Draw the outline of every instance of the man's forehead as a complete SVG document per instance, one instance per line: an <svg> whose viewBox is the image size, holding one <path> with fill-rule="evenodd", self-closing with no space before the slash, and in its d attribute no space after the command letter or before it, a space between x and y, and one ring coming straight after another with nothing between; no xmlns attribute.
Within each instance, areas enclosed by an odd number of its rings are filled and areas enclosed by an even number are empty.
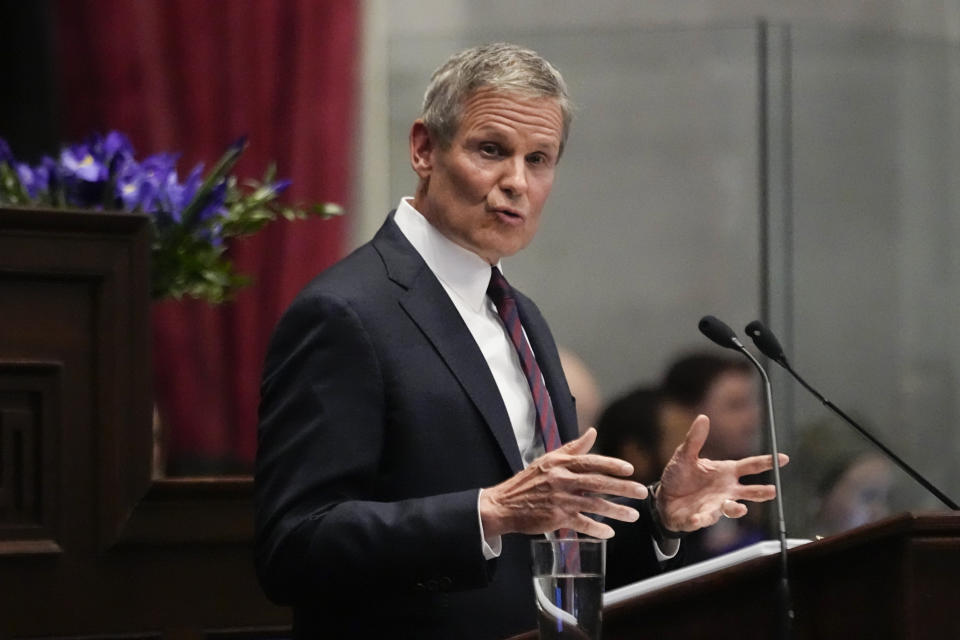
<svg viewBox="0 0 960 640"><path fill-rule="evenodd" d="M562 137L563 118L559 100L554 97L503 90L487 89L473 92L461 104L457 129L462 130L465 125L469 127L495 127L499 124L509 126L523 126L537 130L541 135Z"/></svg>
<svg viewBox="0 0 960 640"><path fill-rule="evenodd" d="M541 93L532 90L519 87L501 87L485 85L475 88L464 94L459 106L462 108L478 99L498 99L513 102L525 102L536 101L545 105L550 103L561 110L561 103L559 97Z"/></svg>

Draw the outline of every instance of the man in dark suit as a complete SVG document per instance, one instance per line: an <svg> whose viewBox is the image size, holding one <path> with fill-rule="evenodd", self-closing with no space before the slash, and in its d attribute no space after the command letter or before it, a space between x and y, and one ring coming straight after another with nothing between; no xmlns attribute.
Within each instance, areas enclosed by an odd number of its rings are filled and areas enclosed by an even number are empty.
<svg viewBox="0 0 960 640"><path fill-rule="evenodd" d="M665 471L652 503L644 486L627 479L633 469L623 460L588 454L597 434L592 428L578 439L574 406L549 329L532 301L514 293L520 324L509 334L486 290L501 259L523 249L534 236L569 129L570 109L564 82L555 68L532 51L499 43L460 52L435 73L410 136L411 163L419 179L414 198L402 201L372 241L310 282L277 326L264 369L256 480L256 561L261 583L273 601L293 605L295 637L498 638L535 627L528 537L564 529L608 539L622 527L614 557L652 574L677 548L671 532L689 531L747 511L739 500L770 500L773 487L744 487L737 478L770 467L770 457L718 462L697 459L709 426L700 416ZM567 444L553 450L544 423Z"/></svg>

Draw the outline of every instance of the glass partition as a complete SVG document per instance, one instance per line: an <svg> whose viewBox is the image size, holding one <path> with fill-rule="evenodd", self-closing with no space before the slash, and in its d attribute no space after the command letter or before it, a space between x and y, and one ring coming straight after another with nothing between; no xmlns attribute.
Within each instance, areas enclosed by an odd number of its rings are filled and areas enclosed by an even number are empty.
<svg viewBox="0 0 960 640"><path fill-rule="evenodd" d="M960 171L960 50L955 44L877 34L807 28L772 29L771 50L778 52L770 91L785 108L770 113L772 137L779 152L771 155L771 178L782 197L771 206L771 324L779 331L796 370L955 500L960 496L960 479L954 462L960 452L960 432L957 428L960 339L956 329L960 320L960 228L958 178ZM791 496L792 534L830 533L839 522L818 526L812 513L831 504L817 497L817 485L835 481L856 505L846 526L875 515L884 493L889 489L888 509L945 508L898 469L883 470L881 463L869 461L867 444L801 389L780 376L784 427L797 458L784 475L794 488L807 487Z"/></svg>

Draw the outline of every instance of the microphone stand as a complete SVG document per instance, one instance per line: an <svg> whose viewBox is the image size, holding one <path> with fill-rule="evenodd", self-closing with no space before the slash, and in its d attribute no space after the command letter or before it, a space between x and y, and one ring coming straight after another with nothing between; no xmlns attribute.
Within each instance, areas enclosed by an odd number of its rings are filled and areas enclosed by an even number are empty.
<svg viewBox="0 0 960 640"><path fill-rule="evenodd" d="M730 327L713 316L703 316L698 325L699 330L709 339L722 347L736 350L745 355L759 372L764 382L764 390L773 459L774 482L776 490L775 500L778 519L778 531L780 546L780 559L779 606L780 638L790 640L794 613L788 577L788 564L786 530L783 508L783 497L779 469L779 458L773 409L772 389L768 375L760 363L744 346Z"/></svg>
<svg viewBox="0 0 960 640"><path fill-rule="evenodd" d="M731 338L731 343L750 360L763 379L765 400L773 460L773 467L774 483L777 491L775 502L777 513L778 534L780 545L780 579L778 587L778 593L780 601L780 637L784 640L788 640L791 636L791 632L794 615L791 592L788 577L787 535L783 508L782 487L779 470L779 455L774 418L772 396L772 388L768 375L757 359L750 353L735 336Z"/></svg>

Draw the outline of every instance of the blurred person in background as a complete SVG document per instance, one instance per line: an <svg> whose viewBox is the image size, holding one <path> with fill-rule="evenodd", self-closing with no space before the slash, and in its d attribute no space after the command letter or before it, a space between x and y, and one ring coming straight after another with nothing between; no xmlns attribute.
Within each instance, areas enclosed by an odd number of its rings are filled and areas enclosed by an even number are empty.
<svg viewBox="0 0 960 640"><path fill-rule="evenodd" d="M796 524L796 528L809 532L809 537L833 535L884 518L892 512L890 502L893 479L891 464L879 453L871 449L870 445L837 421L828 419L803 428L797 452L797 470L791 477L791 491L800 495L793 503L798 505L804 522Z"/></svg>

